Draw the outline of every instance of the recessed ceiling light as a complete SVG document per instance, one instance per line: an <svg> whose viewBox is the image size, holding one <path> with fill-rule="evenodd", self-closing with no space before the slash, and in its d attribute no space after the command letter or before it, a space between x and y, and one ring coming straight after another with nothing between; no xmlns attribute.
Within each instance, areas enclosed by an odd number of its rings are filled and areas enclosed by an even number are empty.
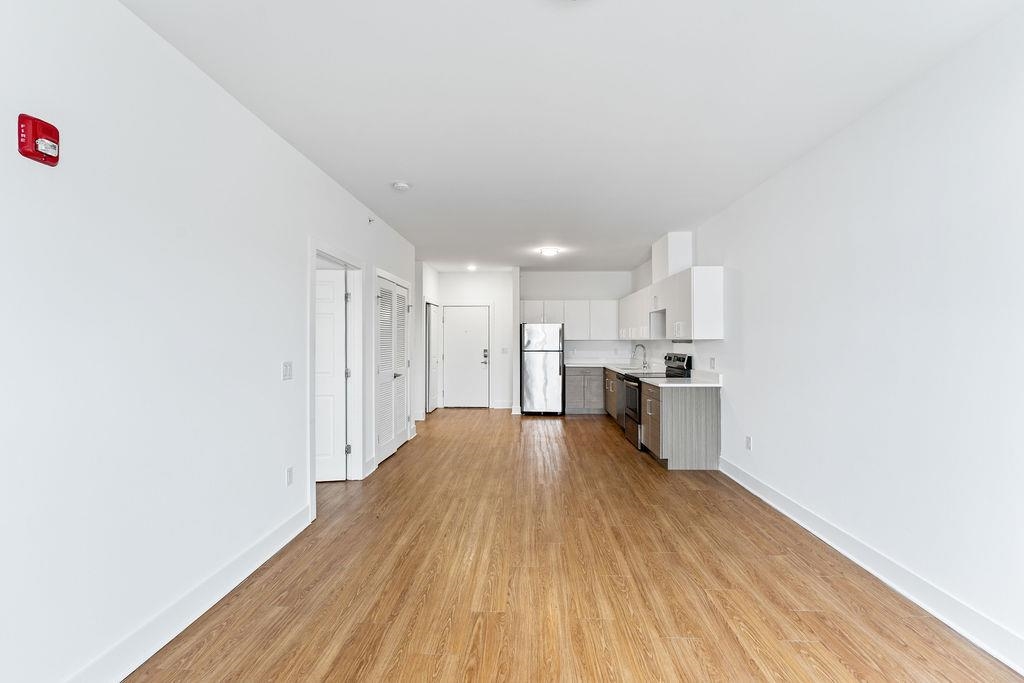
<svg viewBox="0 0 1024 683"><path fill-rule="evenodd" d="M477 270L477 266L475 264L471 264L467 266L467 270L470 271L475 271Z"/></svg>
<svg viewBox="0 0 1024 683"><path fill-rule="evenodd" d="M556 247L543 247L538 250L541 255L547 257L552 257L556 256L560 253L560 249Z"/></svg>
<svg viewBox="0 0 1024 683"><path fill-rule="evenodd" d="M396 181L392 183L392 188L397 192L405 192L411 189L413 187L410 183L403 181Z"/></svg>

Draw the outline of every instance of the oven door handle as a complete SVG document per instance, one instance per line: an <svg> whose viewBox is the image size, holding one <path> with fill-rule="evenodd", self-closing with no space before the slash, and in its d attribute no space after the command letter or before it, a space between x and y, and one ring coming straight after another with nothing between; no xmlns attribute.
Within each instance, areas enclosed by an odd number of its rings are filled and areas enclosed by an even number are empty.
<svg viewBox="0 0 1024 683"><path fill-rule="evenodd" d="M635 388L639 388L639 382L634 382L627 380L623 380L624 384Z"/></svg>

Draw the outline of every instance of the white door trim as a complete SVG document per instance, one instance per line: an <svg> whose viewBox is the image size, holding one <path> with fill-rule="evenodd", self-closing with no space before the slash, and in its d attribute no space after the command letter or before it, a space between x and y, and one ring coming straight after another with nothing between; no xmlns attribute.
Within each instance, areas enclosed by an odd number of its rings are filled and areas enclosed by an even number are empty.
<svg viewBox="0 0 1024 683"><path fill-rule="evenodd" d="M486 307L487 311L488 325L487 324L489 357L487 372L488 380L487 399L487 407L492 408L491 394L493 363L494 354L492 345L494 336L491 329L493 322L492 316L495 309L494 301L484 303L464 303L441 306L442 317L441 336L442 351L445 347L445 339L444 309L449 308ZM446 365L446 359L443 355L442 362L441 384L442 388L439 407L448 407L443 390L445 383L444 376Z"/></svg>
<svg viewBox="0 0 1024 683"><path fill-rule="evenodd" d="M432 298L424 296L420 306L423 313L423 336L424 342L423 347L420 351L423 358L424 394L424 420L431 411L430 406L430 393L431 351L437 351L432 348L430 342L430 322L427 317L426 312L429 306L434 306L438 315L443 315L443 307ZM437 321L441 339L440 344L443 353L443 325ZM433 409L444 407L440 399L441 389L437 387L439 397ZM443 374L443 363L439 370L439 381Z"/></svg>
<svg viewBox="0 0 1024 683"><path fill-rule="evenodd" d="M350 479L362 479L365 475L363 464L363 407L365 392L364 382L363 329L363 280L366 273L364 261L332 242L309 236L307 251L307 370L306 374L307 466L307 499L310 523L316 519L316 507L315 370L316 280L318 255L348 267L346 282L351 298L346 327L346 337L348 364L353 373L347 385L346 403L348 428L347 440L353 449L347 460L347 472Z"/></svg>

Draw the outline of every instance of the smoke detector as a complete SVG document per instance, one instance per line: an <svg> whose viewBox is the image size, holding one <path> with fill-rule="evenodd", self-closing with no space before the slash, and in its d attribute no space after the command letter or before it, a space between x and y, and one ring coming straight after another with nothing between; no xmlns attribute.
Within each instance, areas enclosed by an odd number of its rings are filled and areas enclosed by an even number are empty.
<svg viewBox="0 0 1024 683"><path fill-rule="evenodd" d="M403 181L396 181L391 184L394 191L401 193L406 192L412 188L412 186L410 183Z"/></svg>

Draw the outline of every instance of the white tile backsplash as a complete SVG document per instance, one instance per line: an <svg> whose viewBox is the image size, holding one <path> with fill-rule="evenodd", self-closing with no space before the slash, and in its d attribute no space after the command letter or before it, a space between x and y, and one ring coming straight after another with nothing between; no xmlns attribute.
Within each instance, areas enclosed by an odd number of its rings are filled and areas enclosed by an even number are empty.
<svg viewBox="0 0 1024 683"><path fill-rule="evenodd" d="M694 352L692 344L674 344L670 341L664 340L645 340L636 342L620 341L565 341L565 354L566 360L574 361L599 360L617 360L626 361L630 359L635 343L643 344L646 348L648 362L652 364L662 364L664 360L664 355L671 352L690 353Z"/></svg>

